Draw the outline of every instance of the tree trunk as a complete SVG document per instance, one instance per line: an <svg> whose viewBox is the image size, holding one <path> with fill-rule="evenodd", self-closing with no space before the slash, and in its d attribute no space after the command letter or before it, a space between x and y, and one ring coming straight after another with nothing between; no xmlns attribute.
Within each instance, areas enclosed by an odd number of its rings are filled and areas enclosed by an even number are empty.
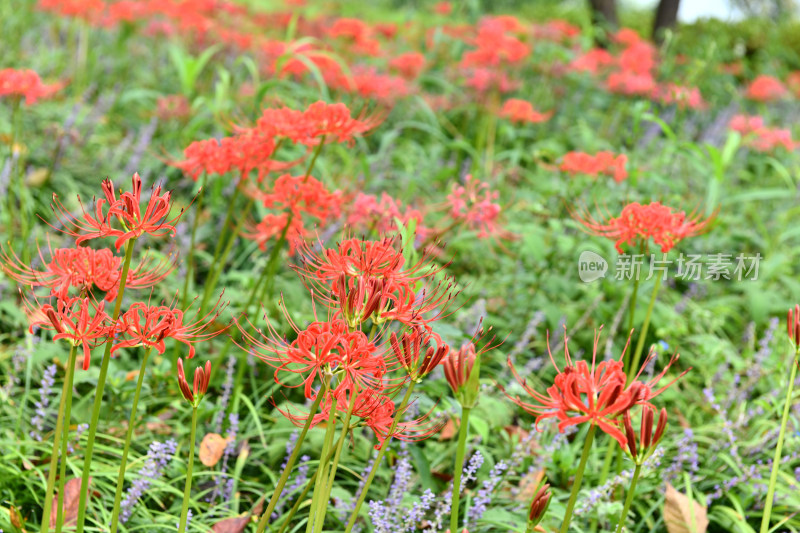
<svg viewBox="0 0 800 533"><path fill-rule="evenodd" d="M656 11L652 35L655 42L660 43L663 41L664 30L669 29L674 27L677 21L677 16L679 8L680 0L660 0Z"/></svg>
<svg viewBox="0 0 800 533"><path fill-rule="evenodd" d="M615 0L589 0L592 16L592 20L594 24L604 24L614 29L618 26L618 20Z"/></svg>

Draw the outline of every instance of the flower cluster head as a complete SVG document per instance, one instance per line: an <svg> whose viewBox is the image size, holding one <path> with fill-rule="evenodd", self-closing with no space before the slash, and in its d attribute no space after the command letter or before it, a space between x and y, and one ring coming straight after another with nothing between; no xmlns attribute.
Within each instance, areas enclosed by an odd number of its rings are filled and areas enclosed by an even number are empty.
<svg viewBox="0 0 800 533"><path fill-rule="evenodd" d="M105 341L111 332L112 328L111 319L104 309L105 302L96 303L90 297L56 298L55 304L47 303L43 305L32 305L29 300L24 299L30 318L30 330L32 334L34 326L55 332L54 340L66 339L73 346L83 348L84 356L82 366L84 370L88 370L91 357L91 349Z"/></svg>
<svg viewBox="0 0 800 533"><path fill-rule="evenodd" d="M105 300L111 301L116 298L122 275L122 258L115 255L111 249L104 248L98 249L79 246L70 248L49 249L49 260L39 249L39 258L43 267L34 269L21 260L15 253L3 251L0 260L4 272L15 281L28 286L49 288L51 294L63 299L67 298L71 289L76 289L81 294L93 294L95 289L105 293ZM154 262L150 256L145 256L134 269L129 270L125 287L138 289L152 287L165 278L174 268L174 264L168 260Z"/></svg>
<svg viewBox="0 0 800 533"><path fill-rule="evenodd" d="M52 96L62 88L61 84L48 85L43 83L39 76L35 71L28 69L19 70L7 68L0 70L0 98L5 97L10 97L24 99L26 105L31 105L36 103L40 99L45 99Z"/></svg>
<svg viewBox="0 0 800 533"><path fill-rule="evenodd" d="M479 239L502 233L499 221L501 207L497 200L500 193L491 190L488 183L481 182L468 174L465 179L465 185L454 184L451 193L447 198L450 205L450 216L456 221L465 223L470 229L477 230Z"/></svg>
<svg viewBox="0 0 800 533"><path fill-rule="evenodd" d="M589 214L581 215L577 214L573 215L584 227L588 233L615 240L615 247L619 253L623 253L622 245L638 243L645 245L651 238L663 253L668 253L680 240L705 232L713 218L702 219L700 215L694 212L688 215L682 211L676 211L658 202L647 204L634 202L625 206L618 218L608 215L605 221L598 221Z"/></svg>
<svg viewBox="0 0 800 533"><path fill-rule="evenodd" d="M515 378L532 400L528 401L506 393L507 397L526 411L536 416L536 424L547 418L557 418L559 431L563 433L566 428L587 422L598 427L625 448L629 444L624 429L623 417L635 405L650 405L651 400L657 396L685 374L687 370L664 387L654 389L671 366L678 360L678 355L673 356L660 373L648 382L638 382L641 370L629 384L624 368L623 359L630 343L630 336L619 360L596 361L600 332L595 332L591 366L584 361L573 362L569 352L565 328L564 339L565 367L560 369L547 348L551 362L558 373L553 384L544 394L537 391L527 383L526 379L520 376L509 357L508 364ZM651 352L642 368L656 356Z"/></svg>
<svg viewBox="0 0 800 533"><path fill-rule="evenodd" d="M745 143L757 151L769 153L780 147L792 152L797 147L798 143L793 140L791 131L787 129L771 128L766 126L762 117L758 116L742 115L736 115L731 120L727 126L732 130L741 133L745 138Z"/></svg>
<svg viewBox="0 0 800 533"><path fill-rule="evenodd" d="M397 232L397 223L398 219L404 226L414 223L416 235L423 238L427 236L431 229L424 227L424 213L412 206L403 206L402 202L392 197L387 192L382 192L380 198L375 195L358 192L349 205L346 219L348 226L359 229L371 229L380 234L387 234Z"/></svg>
<svg viewBox="0 0 800 533"><path fill-rule="evenodd" d="M400 337L394 332L390 335L390 343L396 359L408 373L411 379L418 382L442 362L448 355L450 351L449 345L443 343L437 336L421 327L417 327L408 332L403 333ZM430 343L436 338L436 346Z"/></svg>
<svg viewBox="0 0 800 533"><path fill-rule="evenodd" d="M417 79L425 68L426 62L425 56L418 52L407 52L394 57L389 63L389 67L398 73L404 78L409 81Z"/></svg>
<svg viewBox="0 0 800 533"><path fill-rule="evenodd" d="M344 142L352 144L356 138L375 128L382 120L379 115L354 118L346 105L341 103L331 104L319 101L312 104L304 111L295 110L288 108L266 109L257 123L257 128L263 131L268 131L278 139L285 138L296 144L308 146L315 146L323 142Z"/></svg>
<svg viewBox="0 0 800 533"><path fill-rule="evenodd" d="M535 110L530 102L519 99L508 99L503 105L500 111L500 116L518 124L527 123L540 123L549 120L553 114L552 111L544 113Z"/></svg>
<svg viewBox="0 0 800 533"><path fill-rule="evenodd" d="M74 216L54 192L52 209L65 227L58 230L75 237L78 245L97 238L116 237L115 246L118 251L128 240L135 239L145 234L157 237L175 234L175 225L185 210L180 211L175 217L169 218L172 207L171 191L162 192L161 185L151 187L150 196L146 203L142 204L142 180L137 172L132 179L132 189L121 194L118 199L112 182L107 179L102 181L103 197L95 200L94 212L88 212L81 203L82 215Z"/></svg>
<svg viewBox="0 0 800 533"><path fill-rule="evenodd" d="M190 388L185 375L183 362L181 358L178 358L177 365L178 377L178 384L184 399L196 408L199 403L205 395L208 389L211 371L211 362L207 361L204 366L196 367L194 375L193 386Z"/></svg>
<svg viewBox="0 0 800 533"><path fill-rule="evenodd" d="M627 157L625 154L617 155L609 151L601 151L594 155L586 153L573 151L566 154L559 168L563 171L572 174L584 174L592 176L597 176L601 174L612 176L615 181L619 183L625 180L629 176L626 169Z"/></svg>
<svg viewBox="0 0 800 533"><path fill-rule="evenodd" d="M475 347L475 339L462 345L459 350L451 350L443 360L444 375L455 397L462 407L471 408L477 404L480 386L480 375L481 359L484 354L500 345L492 342L496 339L493 337L479 349ZM475 337L480 338L484 337L484 331L480 326Z"/></svg>
<svg viewBox="0 0 800 533"><path fill-rule="evenodd" d="M749 99L761 102L767 102L777 100L782 98L787 95L787 90L781 81L771 76L765 75L760 75L753 80L747 88L745 96Z"/></svg>
<svg viewBox="0 0 800 533"><path fill-rule="evenodd" d="M646 404L642 406L640 433L638 439L633 427L630 410L625 412L623 416L623 423L625 431L625 444L622 446L624 450L633 460L638 465L644 464L642 463L653 454L664 433L667 423L667 414L666 409L662 408L660 412L655 432L653 432L654 416L655 409L651 406Z"/></svg>
<svg viewBox="0 0 800 533"><path fill-rule="evenodd" d="M800 305L797 305L793 308L789 309L787 316L787 326L789 339L795 346L800 351Z"/></svg>

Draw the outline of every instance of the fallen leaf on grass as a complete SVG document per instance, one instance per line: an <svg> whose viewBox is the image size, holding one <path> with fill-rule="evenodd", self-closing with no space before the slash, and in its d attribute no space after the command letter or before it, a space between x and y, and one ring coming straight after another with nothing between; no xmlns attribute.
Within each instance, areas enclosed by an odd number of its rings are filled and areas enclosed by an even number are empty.
<svg viewBox="0 0 800 533"><path fill-rule="evenodd" d="M709 523L707 517L706 508L699 504L697 501L691 500L685 495L679 492L669 484L667 484L663 514L666 527L669 533L705 533Z"/></svg>
<svg viewBox="0 0 800 533"><path fill-rule="evenodd" d="M207 433L204 437L200 445L199 457L202 464L208 467L213 467L219 462L229 441L229 440L216 433Z"/></svg>
<svg viewBox="0 0 800 533"><path fill-rule="evenodd" d="M439 441L448 440L453 438L456 434L456 427L454 422L452 418L448 418L446 422L440 431L439 436Z"/></svg>
<svg viewBox="0 0 800 533"><path fill-rule="evenodd" d="M63 526L74 525L77 521L79 498L80 498L81 478L73 478L66 482L64 489L63 510ZM58 495L56 493L53 498L52 509L50 519L50 527L54 528L56 525L58 505ZM91 478L89 478L89 484L91 484Z"/></svg>
<svg viewBox="0 0 800 533"><path fill-rule="evenodd" d="M212 530L216 533L242 533L250 521L250 515L228 518L218 522L212 526Z"/></svg>

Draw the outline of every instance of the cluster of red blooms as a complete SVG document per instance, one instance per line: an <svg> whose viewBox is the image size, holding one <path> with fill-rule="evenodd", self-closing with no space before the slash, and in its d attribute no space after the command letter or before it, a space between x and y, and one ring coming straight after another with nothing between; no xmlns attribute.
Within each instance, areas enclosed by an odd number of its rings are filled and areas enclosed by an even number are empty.
<svg viewBox="0 0 800 533"><path fill-rule="evenodd" d="M495 90L501 93L506 93L515 89L519 85L508 76L508 69L520 66L525 59L530 55L530 47L517 37L525 29L515 17L505 16L485 17L478 25L476 36L467 42L476 48L464 53L459 65L460 69L467 75L466 85L480 93L485 93L490 90Z"/></svg>
<svg viewBox="0 0 800 533"><path fill-rule="evenodd" d="M378 234L391 234L398 230L397 223L398 219L405 227L413 221L415 225L416 234L423 239L432 231L424 226L424 216L422 212L410 206L403 206L400 201L383 192L379 198L375 195L358 192L349 205L346 221L348 225L354 228L375 230Z"/></svg>
<svg viewBox="0 0 800 533"><path fill-rule="evenodd" d="M561 370L548 349L550 359L557 373L552 386L542 393L530 386L525 378L520 376L509 357L508 364L515 378L532 400L530 401L505 393L511 400L528 412L536 416L536 423L549 418L556 418L560 433L568 427L586 423L596 426L618 442L623 449L636 450L636 445L632 433L628 434L626 426L630 425L630 411L637 406L643 406L646 414L652 406L651 401L689 371L687 370L662 388L656 388L669 369L678 359L678 355L673 356L660 373L648 381L639 381L641 370L630 383L624 368L623 359L630 343L630 338L618 360L612 359L596 363L600 332L595 332L591 365L584 361L574 362L570 356L565 329L564 338L564 347L566 366ZM648 438L648 446L659 439L659 434L656 439ZM642 369L655 355L652 351Z"/></svg>
<svg viewBox="0 0 800 533"><path fill-rule="evenodd" d="M535 110L530 102L519 99L510 99L505 102L500 111L500 116L509 120L515 123L538 123L545 122L550 119L553 114L552 111L544 113Z"/></svg>
<svg viewBox="0 0 800 533"><path fill-rule="evenodd" d="M778 79L771 76L764 75L760 75L753 80L748 86L744 95L749 99L761 102L768 102L778 100L786 96L788 92L783 83Z"/></svg>
<svg viewBox="0 0 800 533"><path fill-rule="evenodd" d="M188 357L194 356L194 344L217 335L225 330L205 332L223 309L219 302L207 314L188 320L183 311L171 305L154 306L147 302L135 302L118 318L110 316L105 309L105 301L96 301L95 289L104 292L106 300L115 299L123 283L129 288L149 288L161 281L174 267L166 262L155 263L146 257L123 278L122 260L109 248L90 249L78 245L88 240L111 237L116 239L117 249L126 243L130 247L139 236L146 234L156 237L174 233L174 224L179 217L169 218L172 206L169 192L162 193L160 187L153 187L149 202L141 208L141 180L137 174L133 178L133 188L117 198L112 184L104 179L102 186L104 197L97 200L94 215L84 210L78 217L71 216L55 194L53 208L62 214L63 232L75 237L76 247L50 250L50 260L39 254L43 267L36 269L24 264L15 254L3 253L2 268L10 277L33 289L40 287L49 289L48 302L42 305L34 292L32 300L23 295L32 326L54 331L56 340L63 339L84 350L83 369L89 368L92 347L113 339L112 353L122 348L140 346L155 348L160 354L165 351L164 340L170 338L189 347Z"/></svg>
<svg viewBox="0 0 800 533"><path fill-rule="evenodd" d="M485 238L502 233L499 223L499 218L501 211L501 206L497 202L499 192L490 190L489 184L475 179L467 174L464 185L454 184L451 193L447 196L450 207L450 215L454 221L464 223L471 229L476 230L478 238Z"/></svg>
<svg viewBox="0 0 800 533"><path fill-rule="evenodd" d="M431 324L445 314L456 292L452 282L434 280L441 267L432 265L426 255L414 264L408 264L392 239L385 238L373 241L350 238L333 247L315 253L311 245L305 243L303 264L297 270L316 300L327 308L327 319L314 321L303 329L290 320L296 339L288 341L268 324L268 334L239 325L248 349L273 368L276 382L288 387L302 387L305 398L314 399L321 393L320 413L314 415L313 424L330 419L333 413L348 411L376 433L379 443L390 437L409 440L424 438L437 430L438 426L426 423L427 414L414 421L399 422L394 432L390 432L393 420L402 414L397 412L392 397L409 380L419 381L437 366L448 353L450 349L432 329ZM286 413L294 422L307 421L308 415ZM291 376L301 377L300 383L293 386ZM388 324L399 330L388 334Z"/></svg>
<svg viewBox="0 0 800 533"><path fill-rule="evenodd" d="M0 98L5 97L24 99L26 105L31 105L36 103L40 99L45 99L50 97L60 90L64 86L61 84L44 84L39 76L35 71L28 69L19 70L7 68L5 69L0 69Z"/></svg>
<svg viewBox="0 0 800 533"><path fill-rule="evenodd" d="M627 156L623 154L617 155L609 151L601 151L594 155L575 151L566 153L559 168L563 171L573 174L584 174L597 177L600 174L612 176L615 181L619 183L625 180L628 176L626 168L627 160Z"/></svg>
<svg viewBox="0 0 800 533"><path fill-rule="evenodd" d="M619 253L623 253L622 245L640 244L644 246L651 238L663 253L668 253L680 240L705 232L713 218L703 220L696 212L687 216L685 212L675 210L658 202L643 204L636 202L626 205L618 217L606 216L606 221L599 221L588 214L574 216L586 229L589 233L615 240L615 247Z"/></svg>
<svg viewBox="0 0 800 533"><path fill-rule="evenodd" d="M791 131L787 129L773 128L765 126L763 118L758 116L742 115L736 115L730 121L728 127L732 130L739 132L745 137L745 141L749 146L758 151L765 152L773 152L777 147L782 147L788 151L792 151L796 148L798 143L793 140Z"/></svg>

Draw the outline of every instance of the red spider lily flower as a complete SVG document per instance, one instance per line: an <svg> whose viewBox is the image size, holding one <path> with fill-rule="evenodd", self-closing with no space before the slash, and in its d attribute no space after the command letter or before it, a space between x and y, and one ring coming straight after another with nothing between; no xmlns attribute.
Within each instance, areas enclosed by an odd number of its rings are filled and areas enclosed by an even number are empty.
<svg viewBox="0 0 800 533"><path fill-rule="evenodd" d="M591 154L580 152L570 152L565 155L559 169L572 174L586 174L592 176L596 176L600 174L604 174L612 176L617 183L622 182L629 176L625 168L627 161L627 156L623 154L617 155L609 151L602 151L593 156Z"/></svg>
<svg viewBox="0 0 800 533"><path fill-rule="evenodd" d="M397 100L411 94L412 90L405 78L380 73L375 68L359 66L352 69L350 73L336 72L331 76L326 76L326 81L331 87L354 94L366 99L371 99L383 104L392 104ZM374 123L382 119L380 117L370 120Z"/></svg>
<svg viewBox="0 0 800 533"><path fill-rule="evenodd" d="M777 148L781 147L788 151L794 151L797 147L798 143L793 140L791 131L787 129L769 128L763 128L755 132L755 138L749 140L748 145L758 151L768 153L772 152Z"/></svg>
<svg viewBox="0 0 800 533"><path fill-rule="evenodd" d="M171 338L187 346L189 350L187 358L192 359L195 354L195 344L216 337L225 331L228 327L213 331L208 331L227 305L221 303L221 295L214 307L201 317L198 309L190 323L184 310L169 306L153 306L143 302L136 302L120 317L115 327L116 341L112 348L112 353L122 348L141 346L155 349L160 355L165 351L164 339Z"/></svg>
<svg viewBox="0 0 800 533"><path fill-rule="evenodd" d="M209 384L211 371L211 362L207 361L204 366L196 367L193 382L193 386L190 388L185 375L183 362L181 358L178 358L177 365L178 376L177 376L179 387L184 398L191 404L196 407L199 402L207 392Z"/></svg>
<svg viewBox="0 0 800 533"><path fill-rule="evenodd" d="M611 92L631 96L637 95L640 96L650 96L657 87L656 81L650 72L640 73L624 70L625 71L614 72L609 75L606 81L606 88Z"/></svg>
<svg viewBox="0 0 800 533"><path fill-rule="evenodd" d="M778 100L786 96L787 90L781 81L773 77L765 75L760 75L750 83L746 91L745 96L749 99L762 102L766 102Z"/></svg>
<svg viewBox="0 0 800 533"><path fill-rule="evenodd" d="M410 206L403 206L400 201L383 192L379 200L375 195L358 192L350 204L347 216L347 222L348 226L373 230L379 234L388 234L398 232L397 219L406 227L413 221L417 238L425 239L431 233L431 229L424 226L424 213Z"/></svg>
<svg viewBox="0 0 800 533"><path fill-rule="evenodd" d="M512 401L529 413L536 416L536 425L546 418L557 418L560 433L567 427L589 422L598 427L625 448L627 441L620 418L636 404L647 404L685 374L688 370L662 388L653 390L679 356L674 356L659 375L648 382L639 382L639 373L629 385L622 361L630 344L630 336L619 359L596 363L600 332L595 332L591 367L584 361L573 362L569 353L566 330L564 336L564 348L566 364L563 370L559 369L548 349L551 362L558 373L552 386L547 389L545 394L540 393L528 385L526 380L520 376L509 357L508 364L516 380L531 397L533 402L524 401L517 396L505 395ZM648 361L656 354L651 352Z"/></svg>
<svg viewBox="0 0 800 533"><path fill-rule="evenodd" d="M378 125L382 120L377 116L354 118L344 103L330 104L319 101L312 104L304 111L293 110L288 108L274 109L266 109L257 123L257 128L264 131L268 131L280 138L285 137L295 143L310 146L316 146L324 138L326 142L345 142L352 144L356 137L363 135Z"/></svg>
<svg viewBox="0 0 800 533"><path fill-rule="evenodd" d="M513 79L506 73L496 69L490 68L474 68L466 71L467 77L465 84L468 87L483 95L490 91L495 91L501 94L505 94L514 91L522 85L517 81Z"/></svg>
<svg viewBox="0 0 800 533"><path fill-rule="evenodd" d="M622 44L626 46L632 46L641 42L642 42L642 39L636 31L630 28L623 28L616 32L613 36L613 40L617 43Z"/></svg>
<svg viewBox="0 0 800 533"><path fill-rule="evenodd" d="M583 215L573 214L574 218L582 224L588 233L616 240L615 247L619 253L623 253L622 244L630 245L638 242L645 243L652 238L655 244L659 245L663 253L668 253L680 240L706 232L713 217L703 220L695 211L687 216L684 211L677 211L656 201L645 205L634 202L625 206L619 217L608 216L605 222L598 221L588 214Z"/></svg>
<svg viewBox="0 0 800 533"><path fill-rule="evenodd" d="M643 75L652 73L657 64L656 57L657 53L655 47L648 42L640 41L630 45L621 52L618 59L619 68L624 72Z"/></svg>
<svg viewBox="0 0 800 533"><path fill-rule="evenodd" d="M49 98L64 86L60 84L47 85L42 82L39 76L35 71L29 69L19 70L9 68L0 70L0 97L7 96L21 98L25 98L25 105L31 105L36 103L40 99Z"/></svg>
<svg viewBox="0 0 800 533"><path fill-rule="evenodd" d="M641 426L637 445L637 437L633 428L630 411L626 411L623 416L623 424L626 440L623 448L628 455L633 459L635 463L641 465L654 452L664 433L667 422L667 413L665 408L661 409L655 433L653 433L654 414L655 410L651 405L642 405L642 413Z"/></svg>
<svg viewBox="0 0 800 533"><path fill-rule="evenodd" d="M172 219L167 218L172 208L171 192L162 193L161 185L151 188L151 193L143 213L141 207L142 180L137 172L132 179L132 190L122 193L118 200L110 180L103 180L102 185L105 198L96 199L94 216L87 212L81 203L82 216L73 216L54 193L51 208L65 227L62 229L52 226L58 230L75 237L78 245L89 240L105 237L116 237L115 246L118 251L126 241L147 234L156 237L175 234L175 224L184 213L184 209ZM116 218L121 228L114 227L111 220Z"/></svg>
<svg viewBox="0 0 800 533"><path fill-rule="evenodd" d="M552 117L553 112L540 113L534 109L531 103L524 100L516 99L509 99L504 104L500 111L500 116L516 123L540 123L548 120Z"/></svg>
<svg viewBox="0 0 800 533"><path fill-rule="evenodd" d="M532 35L537 39L559 42L565 41L573 38L579 36L581 32L580 28L564 20L557 19L548 21L548 22L542 25L538 25L534 24L532 30Z"/></svg>
<svg viewBox="0 0 800 533"><path fill-rule="evenodd" d="M595 75L602 69L609 67L615 62L614 58L607 50L596 48L588 51L572 60L569 64L567 68L572 71L579 72L586 72Z"/></svg>
<svg viewBox="0 0 800 533"><path fill-rule="evenodd" d="M796 347L800 348L800 305L796 305L793 309L789 309L787 316L787 327L789 339Z"/></svg>
<svg viewBox="0 0 800 533"><path fill-rule="evenodd" d="M302 386L305 398L315 398L314 383L317 378L323 380L326 375L330 375L338 372L341 376L341 387L349 388L356 384L360 390L371 388L381 388L382 379L387 370L382 353L378 349L361 331L351 331L343 320L316 321L301 330L289 319L292 327L298 337L290 343L281 338L268 322L268 335L259 330L254 334L237 321L237 326L241 332L245 341L254 355L274 368L274 378L276 383L286 387L297 387L283 381L283 373L298 374L303 376Z"/></svg>
<svg viewBox="0 0 800 533"><path fill-rule="evenodd" d="M530 55L530 48L514 36L508 35L503 23L495 23L488 21L479 28L477 35L473 42L476 48L465 53L460 63L461 68L480 67L496 67L502 65L509 65L518 64Z"/></svg>
<svg viewBox="0 0 800 533"><path fill-rule="evenodd" d="M416 327L409 332L403 333L399 339L395 332L391 333L390 342L394 355L409 375L411 379L418 382L440 364L449 353L450 346L442 342L441 338L430 330L420 327ZM431 345L431 341L436 342L436 347Z"/></svg>
<svg viewBox="0 0 800 533"><path fill-rule="evenodd" d="M180 94L174 94L165 96L158 99L156 103L157 108L155 112L156 117L163 121L188 119L191 115L191 105L185 96Z"/></svg>
<svg viewBox="0 0 800 533"><path fill-rule="evenodd" d="M106 6L103 0L39 0L38 7L40 10L53 12L61 16L79 18L92 22L97 21L102 13Z"/></svg>
<svg viewBox="0 0 800 533"><path fill-rule="evenodd" d="M220 142L216 139L209 139L192 142L184 150L184 160L170 162L171 165L181 169L193 179L195 182L202 173L206 173L210 175L223 175L231 170L231 162Z"/></svg>
<svg viewBox="0 0 800 533"><path fill-rule="evenodd" d="M376 324L395 321L410 327L422 326L427 328L431 322L439 320L451 314L456 310L451 309L454 298L460 293L452 279L446 278L440 281L426 281L421 289L414 291L408 284L392 282L384 285L383 298L379 305L378 310L372 317Z"/></svg>
<svg viewBox="0 0 800 533"><path fill-rule="evenodd" d="M103 343L111 333L110 318L104 309L105 302L96 303L89 297L80 298L76 297L65 299L57 298L55 306L48 304L33 306L29 300L24 299L26 307L31 318L30 323L30 330L32 334L34 326L57 332L53 340L65 339L74 346L83 346L84 356L82 368L87 371L91 357L91 348Z"/></svg>
<svg viewBox="0 0 800 533"><path fill-rule="evenodd" d="M426 59L424 55L418 52L409 52L398 55L389 62L389 67L397 72L404 78L409 81L417 79L425 67L426 63Z"/></svg>
<svg viewBox="0 0 800 533"><path fill-rule="evenodd" d="M450 351L447 358L443 359L443 365L445 377L454 394L462 406L471 408L476 403L479 386L479 375L480 361L474 343L465 343L458 351ZM476 360L479 364L475 366Z"/></svg>
<svg viewBox="0 0 800 533"><path fill-rule="evenodd" d="M698 88L694 87L688 87L670 83L665 84L659 84L654 91L652 97L656 100L666 105L675 104L682 109L704 109L706 105Z"/></svg>
<svg viewBox="0 0 800 533"><path fill-rule="evenodd" d="M529 527L538 525L544 517L549 506L551 499L550 484L544 484L535 494L532 500L528 516L529 520Z"/></svg>
<svg viewBox="0 0 800 533"><path fill-rule="evenodd" d="M445 1L440 1L433 6L433 12L437 14L446 16L451 14L453 9L451 2Z"/></svg>
<svg viewBox="0 0 800 533"><path fill-rule="evenodd" d="M96 250L84 247L52 249L48 247L50 260L46 260L41 248L39 252L39 259L44 266L42 270L34 270L23 262L13 251L9 254L3 249L0 259L3 271L17 282L34 287L48 287L52 294L66 299L70 288L76 288L82 293L91 292L94 287L105 292L105 300L112 302L116 297L121 275L122 259L114 254L110 249L100 249ZM145 288L153 286L165 278L174 268L174 264L165 260L154 265L149 256L145 256L137 267L129 271L126 286L133 288Z"/></svg>
<svg viewBox="0 0 800 533"><path fill-rule="evenodd" d="M467 175L465 179L465 185L454 184L451 193L447 198L450 204L450 216L456 221L463 222L471 229L478 231L477 238L484 238L501 233L501 229L498 221L502 207L496 201L500 195L497 191L491 191L488 183L481 182Z"/></svg>
<svg viewBox="0 0 800 533"><path fill-rule="evenodd" d="M735 115L730 121L728 125L729 129L736 131L744 135L748 135L756 132L766 127L765 126L763 118L759 116L743 115Z"/></svg>

